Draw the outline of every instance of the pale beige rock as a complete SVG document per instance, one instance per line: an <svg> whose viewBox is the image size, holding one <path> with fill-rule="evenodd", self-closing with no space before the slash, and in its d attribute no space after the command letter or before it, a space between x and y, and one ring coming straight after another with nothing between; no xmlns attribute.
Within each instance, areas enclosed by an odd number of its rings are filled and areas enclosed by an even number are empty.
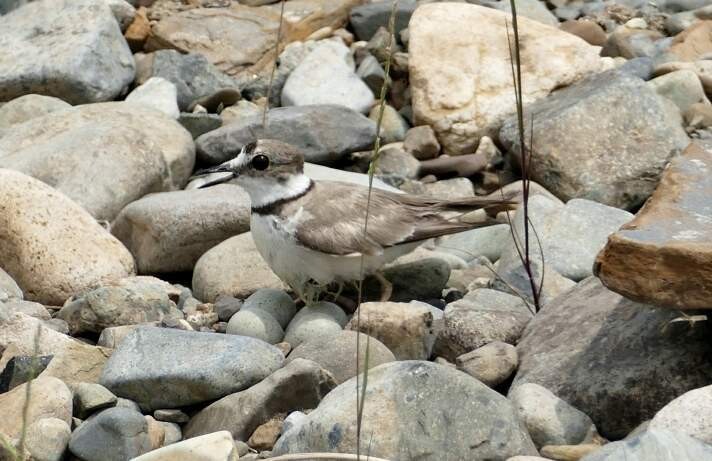
<svg viewBox="0 0 712 461"><path fill-rule="evenodd" d="M72 394L68 387L59 379L50 377L40 377L30 383L30 401L27 416L27 424L31 425L36 421L46 418L57 418L70 425L72 414ZM0 395L0 434L12 440L18 439L22 431L23 413L28 383L17 387L6 393Z"/></svg>
<svg viewBox="0 0 712 461"><path fill-rule="evenodd" d="M237 298L245 298L261 288L273 288L282 289L287 288L272 271L262 258L254 244L251 233L247 232L228 239L212 248L202 255L197 262L194 269L192 283L195 297L205 302L212 302L221 294L231 295Z"/></svg>
<svg viewBox="0 0 712 461"><path fill-rule="evenodd" d="M433 126L446 154L464 154L474 152L480 138L485 135L493 137L504 119L516 111L505 22L510 23L509 14L480 6L458 3L434 3L419 7L413 15L409 27L409 66L413 108L416 124L427 124ZM547 95L556 88L570 84L591 73L601 70L603 65L598 48L571 34L520 16L519 27L522 46L523 100L524 105Z"/></svg>
<svg viewBox="0 0 712 461"><path fill-rule="evenodd" d="M181 12L162 19L153 29L152 34L145 45L148 51L164 48L173 48L183 52L198 52L206 56L209 61L228 74L255 73L269 67L274 58L272 50L279 25L280 10L278 5L255 8L233 3L229 8L199 8ZM316 31L325 27L336 29L345 24L351 7L361 3L360 0L331 0L327 2L319 0L292 0L285 4L285 12L282 39L282 50L285 44L298 40L304 40Z"/></svg>
<svg viewBox="0 0 712 461"><path fill-rule="evenodd" d="M193 438L166 446L157 450L151 451L133 459L133 461L237 461L239 457L236 446L229 431L221 431Z"/></svg>
<svg viewBox="0 0 712 461"><path fill-rule="evenodd" d="M686 392L663 407L652 419L649 428L654 429L665 429L686 434L708 444L712 443L712 386L707 386Z"/></svg>
<svg viewBox="0 0 712 461"><path fill-rule="evenodd" d="M52 417L37 420L32 424L28 426L26 444L27 450L30 454L33 461L61 461L68 444L71 434L71 430L68 423L60 419Z"/></svg>
<svg viewBox="0 0 712 461"><path fill-rule="evenodd" d="M0 169L0 258L4 268L21 287L27 299L50 305L60 305L71 295L113 280L132 275L135 271L133 258L126 248L95 221L85 210L61 193L41 182L16 171Z"/></svg>

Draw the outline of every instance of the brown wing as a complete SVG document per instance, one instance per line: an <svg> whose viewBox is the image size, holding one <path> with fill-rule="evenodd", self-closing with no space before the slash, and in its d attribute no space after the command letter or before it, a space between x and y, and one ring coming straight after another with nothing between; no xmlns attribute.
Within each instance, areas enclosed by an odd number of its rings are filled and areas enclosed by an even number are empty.
<svg viewBox="0 0 712 461"><path fill-rule="evenodd" d="M466 212L481 208L497 209L508 203L498 200L472 198L450 201L393 193L377 189L372 190L369 212L367 233L364 228L368 196L368 188L347 183L321 181L316 183L313 190L301 200L290 204L284 211L294 213L300 206L305 208L296 231L296 237L303 246L325 253L340 255L359 253L372 255L381 253L384 248L404 243L423 240L488 225L493 222L477 223L466 223L445 217L442 213L450 211Z"/></svg>

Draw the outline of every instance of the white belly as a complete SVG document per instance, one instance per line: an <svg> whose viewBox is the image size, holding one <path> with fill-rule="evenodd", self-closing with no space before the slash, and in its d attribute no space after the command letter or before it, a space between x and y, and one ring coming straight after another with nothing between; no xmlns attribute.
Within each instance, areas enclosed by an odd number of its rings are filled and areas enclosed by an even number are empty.
<svg viewBox="0 0 712 461"><path fill-rule="evenodd" d="M257 249L275 274L297 292L301 292L306 283L312 280L321 285L325 285L334 282L343 282L359 280L361 276L361 254L335 255L321 253L302 246L284 229L288 224L271 215L261 215L252 213L251 218L251 232ZM421 242L416 242L387 248L381 255L373 256L365 256L364 261L364 274L370 274L402 255L408 253L417 247Z"/></svg>

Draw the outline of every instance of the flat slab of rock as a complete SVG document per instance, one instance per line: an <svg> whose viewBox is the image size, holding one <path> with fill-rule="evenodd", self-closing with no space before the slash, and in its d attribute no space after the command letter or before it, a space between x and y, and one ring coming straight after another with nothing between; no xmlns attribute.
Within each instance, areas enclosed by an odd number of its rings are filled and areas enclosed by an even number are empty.
<svg viewBox="0 0 712 461"><path fill-rule="evenodd" d="M219 431L172 444L150 452L135 458L133 461L237 461L239 457L237 448L233 439L230 433L226 431Z"/></svg>
<svg viewBox="0 0 712 461"><path fill-rule="evenodd" d="M677 158L672 161L663 174L660 184L651 198L632 220L609 238L606 246L599 254L596 261L596 273L607 287L629 298L661 306L679 309L712 309L712 152L693 143Z"/></svg>
<svg viewBox="0 0 712 461"><path fill-rule="evenodd" d="M267 115L267 129L263 128L261 114L245 117L199 137L196 141L199 160L209 164L217 164L235 157L243 146L258 139L270 138L286 142L300 148L305 156L305 161L323 164L333 163L350 153L371 149L375 137L376 123L355 111L343 106L333 105L315 105L313 106L294 106L271 109Z"/></svg>
<svg viewBox="0 0 712 461"><path fill-rule="evenodd" d="M528 325L517 347L520 360L519 369L512 385L512 390L525 383L539 384L589 416L605 438L623 438L642 422L651 418L666 404L686 391L708 385L712 380L712 344L709 340L712 327L703 322L692 327L685 323L669 323L680 314L672 310L636 303L606 289L596 277L589 277L569 292L546 305Z"/></svg>
<svg viewBox="0 0 712 461"><path fill-rule="evenodd" d="M260 381L282 365L284 357L278 349L260 340L239 336L146 327L140 327L130 333L121 343L105 366L100 383L118 396L134 400L145 410L175 408L219 398L246 388Z"/></svg>
<svg viewBox="0 0 712 461"><path fill-rule="evenodd" d="M191 135L176 121L161 113L141 106L122 102L85 105L35 118L11 130L0 139L0 167L18 170L50 185L87 209L95 218L111 221L125 205L149 193L183 187L191 173L195 162L195 149Z"/></svg>
<svg viewBox="0 0 712 461"><path fill-rule="evenodd" d="M72 104L80 104L112 100L122 92L133 80L135 72L134 60L113 13L106 2L98 2L91 0L43 0L30 3L0 18L0 48L4 50L0 58L0 68L4 69L0 79L0 101L7 101L23 95L33 93L58 97Z"/></svg>
<svg viewBox="0 0 712 461"><path fill-rule="evenodd" d="M536 449L520 422L514 408L504 397L473 378L453 368L422 361L402 361L385 364L370 370L365 397L362 432L362 452L368 450L370 455L395 461L419 460L428 461L442 460L445 453L453 459L487 459L503 461L517 454L536 454ZM356 453L356 378L352 378L329 393L316 409L286 431L276 443L273 454L316 452Z"/></svg>
<svg viewBox="0 0 712 461"><path fill-rule="evenodd" d="M233 3L229 8L197 8L177 13L164 18L153 27L151 36L146 45L147 50L171 48L184 52L202 53L210 62L229 75L256 73L269 67L274 59L273 51L279 25L280 5L271 5L257 8ZM319 0L293 0L285 5L282 46L296 40L303 40L316 31L324 27L338 28L346 23L350 8L361 2L357 0L333 0L326 2Z"/></svg>
<svg viewBox="0 0 712 461"><path fill-rule="evenodd" d="M133 255L140 273L152 273L190 271L202 254L219 243L235 235L249 231L250 207L249 197L243 189L234 185L226 184L203 189L165 192L149 195L129 204L119 213L111 228L112 234L122 241Z"/></svg>
<svg viewBox="0 0 712 461"><path fill-rule="evenodd" d="M0 258L4 268L20 286L26 298L47 305L61 305L72 295L110 281L133 275L135 268L133 258L123 245L96 222L87 211L53 188L19 172L0 168Z"/></svg>
<svg viewBox="0 0 712 461"><path fill-rule="evenodd" d="M531 104L526 110L524 125L530 127L532 114L534 118L535 152L531 159L532 178L565 202L573 198L584 198L615 207L629 209L639 206L651 195L667 162L686 148L690 140L682 127L682 121L677 108L672 102L659 95L642 79L613 69L556 92L544 100ZM515 160L519 159L517 123L513 117L507 120L499 134L501 142L512 152Z"/></svg>
<svg viewBox="0 0 712 461"><path fill-rule="evenodd" d="M486 135L493 138L504 120L516 111L505 23L510 24L510 15L494 9L461 3L435 3L421 6L415 10L409 25L409 66L413 108L416 124L428 124L434 128L446 154L466 154L474 152L480 138ZM524 89L523 102L525 106L547 95L556 88L571 84L586 75L601 70L602 65L598 48L573 35L524 17L519 17L519 28L521 36Z"/></svg>

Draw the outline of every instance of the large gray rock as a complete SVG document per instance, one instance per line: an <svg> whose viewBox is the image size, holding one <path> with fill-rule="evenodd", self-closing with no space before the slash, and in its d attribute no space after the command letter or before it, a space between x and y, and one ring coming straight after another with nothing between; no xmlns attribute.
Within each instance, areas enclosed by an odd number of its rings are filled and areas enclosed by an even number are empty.
<svg viewBox="0 0 712 461"><path fill-rule="evenodd" d="M652 193L667 162L682 151L689 142L676 107L649 87L643 80L626 73L610 71L554 93L549 97L528 106L524 124L528 128L534 113L535 153L531 158L532 178L565 201L574 198L585 198L616 207L630 209L642 204ZM500 139L513 154L514 159L519 159L517 125L513 116L506 121L500 132Z"/></svg>
<svg viewBox="0 0 712 461"><path fill-rule="evenodd" d="M260 381L281 366L284 358L279 350L259 340L245 337L149 327L142 327L136 329L124 339L106 364L100 382L118 396L134 400L145 410L174 408L219 398L246 388Z"/></svg>
<svg viewBox="0 0 712 461"><path fill-rule="evenodd" d="M392 9L393 3L388 1L378 1L371 3L357 6L350 11L350 23L354 30L357 38L360 40L370 40L379 27L388 27L390 17ZM417 5L416 0L402 0L397 3L395 21L395 36L398 37L401 30L407 28L411 16Z"/></svg>
<svg viewBox="0 0 712 461"><path fill-rule="evenodd" d="M112 225L111 231L131 252L135 258L139 273L152 273L190 271L203 253L230 237L249 231L250 203L248 194L237 186L226 184L203 189L165 192L149 195L127 205L118 215Z"/></svg>
<svg viewBox="0 0 712 461"><path fill-rule="evenodd" d="M0 46L4 51L0 57L0 68L4 69L0 79L0 101L7 101L22 95L33 93L58 97L72 104L78 104L112 100L122 92L133 80L135 72L134 61L114 15L106 2L98 2L91 0L41 0L26 5L0 18Z"/></svg>
<svg viewBox="0 0 712 461"><path fill-rule="evenodd" d="M173 83L176 87L179 108L184 112L195 100L212 95L223 89L230 89L239 90L236 81L223 73L209 62L204 55L197 53L190 53L184 54L172 49L159 50L152 53L136 55L136 83L142 84L154 77L160 77Z"/></svg>
<svg viewBox="0 0 712 461"><path fill-rule="evenodd" d="M447 305L444 312L443 326L438 335L435 345L435 353L454 362L456 357L495 341L516 344L524 329L533 316L529 308L519 297L510 294L489 289L479 289L469 293L463 298Z"/></svg>
<svg viewBox="0 0 712 461"><path fill-rule="evenodd" d="M315 408L328 392L337 386L333 377L314 362L303 359L295 359L258 384L247 390L227 396L208 406L194 416L185 428L185 437L189 438L221 430L228 430L236 440L247 440L257 427L265 423L278 414L303 409Z"/></svg>
<svg viewBox="0 0 712 461"><path fill-rule="evenodd" d="M712 447L684 434L665 430L648 430L629 440L625 440L608 444L581 459L582 461L712 461Z"/></svg>
<svg viewBox="0 0 712 461"><path fill-rule="evenodd" d="M505 224L500 224L481 228L478 228L452 235L438 240L434 250L455 255L469 262L481 256L485 256L491 261L495 261L499 259L511 235L509 225Z"/></svg>
<svg viewBox="0 0 712 461"><path fill-rule="evenodd" d="M712 386L706 386L701 388L689 391L667 404L652 418L649 428L654 429L665 429L686 434L708 444L712 444Z"/></svg>
<svg viewBox="0 0 712 461"><path fill-rule="evenodd" d="M0 107L0 136L2 135L2 131L9 128L14 125L22 123L33 118L39 117L47 114L72 107L71 105L60 99L53 97L33 94L29 94L14 99Z"/></svg>
<svg viewBox="0 0 712 461"><path fill-rule="evenodd" d="M141 413L127 408L115 407L103 411L91 417L81 424L72 434L69 444L69 449L71 453L86 461L124 461L138 456L151 450L148 428L148 424Z"/></svg>
<svg viewBox="0 0 712 461"><path fill-rule="evenodd" d="M365 83L356 75L353 58L348 47L339 41L328 40L323 42L307 55L304 59L292 72L287 79L282 90L281 97L282 106L297 106L323 104L332 104L344 106L360 113L367 113L375 101L373 93Z"/></svg>
<svg viewBox="0 0 712 461"><path fill-rule="evenodd" d="M301 149L307 161L317 163L333 163L350 153L371 149L375 136L375 123L357 112L346 107L335 105L316 105L275 108L269 111L267 129L263 128L261 115L257 114L240 119L202 136L196 140L199 160L209 164L218 164L236 156L243 146L257 139L272 138L292 144Z"/></svg>
<svg viewBox="0 0 712 461"><path fill-rule="evenodd" d="M192 172L195 160L195 150L191 136L180 124L159 112L123 102L85 105L36 118L16 127L0 139L0 167L17 170L43 181L83 206L97 219L112 220L124 206L148 193L179 188L183 186Z"/></svg>
<svg viewBox="0 0 712 461"><path fill-rule="evenodd" d="M591 417L604 438L622 438L642 422L650 418L668 402L686 391L708 385L712 379L712 344L709 340L711 328L705 321L693 327L686 323L669 323L680 314L672 310L636 303L606 289L597 278L591 277L581 282L565 296L560 297L544 307L528 325L518 345L520 364L512 388L527 383L539 384Z"/></svg>
<svg viewBox="0 0 712 461"><path fill-rule="evenodd" d="M169 297L172 286L167 283L153 277L141 276L125 278L73 297L67 302L57 314L58 318L65 320L69 326L71 333L75 335L86 332L100 333L104 328L137 324L154 321L160 321L166 318L183 318L183 314L177 309L176 305Z"/></svg>
<svg viewBox="0 0 712 461"><path fill-rule="evenodd" d="M506 399L469 376L452 368L422 361L407 361L384 364L369 371L362 424L361 452L394 461L419 460L439 460L449 457L453 459L483 459L502 461L517 454L537 454L533 444L517 417L515 410ZM301 422L288 429L276 443L273 453L331 452L356 453L356 407L354 397L358 391L355 377L335 389Z"/></svg>

